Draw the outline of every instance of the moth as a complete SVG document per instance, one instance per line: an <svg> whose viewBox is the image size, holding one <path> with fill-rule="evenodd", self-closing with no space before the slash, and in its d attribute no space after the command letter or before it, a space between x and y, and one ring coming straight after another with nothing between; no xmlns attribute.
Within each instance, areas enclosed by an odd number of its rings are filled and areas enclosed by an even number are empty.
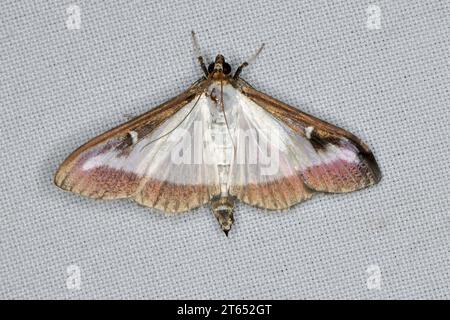
<svg viewBox="0 0 450 320"><path fill-rule="evenodd" d="M159 106L111 130L96 137L77 149L61 164L54 178L55 184L62 189L92 198L101 199L129 198L144 206L158 209L168 213L180 213L208 204L226 236L234 223L234 209L236 200L261 208L272 210L286 209L310 198L316 193L342 193L355 191L375 184L381 180L381 174L374 156L366 144L351 133L299 110L255 89L240 77L242 70L254 61L264 45L249 59L240 65L233 74L230 66L220 53L207 68L201 54L195 34L191 32L197 59L204 75L184 92Z"/></svg>

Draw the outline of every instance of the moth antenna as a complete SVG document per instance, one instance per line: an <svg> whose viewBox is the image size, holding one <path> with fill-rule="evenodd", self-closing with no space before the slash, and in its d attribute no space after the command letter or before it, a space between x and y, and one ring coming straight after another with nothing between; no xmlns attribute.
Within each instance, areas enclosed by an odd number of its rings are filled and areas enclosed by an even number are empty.
<svg viewBox="0 0 450 320"><path fill-rule="evenodd" d="M257 57L263 49L265 45L264 42L259 49L248 59L241 64L237 69L233 77L235 79L237 79L240 75L243 69L251 64L255 61Z"/></svg>
<svg viewBox="0 0 450 320"><path fill-rule="evenodd" d="M248 65L253 64L253 63L264 48L265 46L264 42L260 47L247 61Z"/></svg>
<svg viewBox="0 0 450 320"><path fill-rule="evenodd" d="M201 54L200 48L196 34L194 31L191 31L192 40L193 42L194 52L199 63L202 69L206 76L208 76L208 72L203 58Z"/></svg>

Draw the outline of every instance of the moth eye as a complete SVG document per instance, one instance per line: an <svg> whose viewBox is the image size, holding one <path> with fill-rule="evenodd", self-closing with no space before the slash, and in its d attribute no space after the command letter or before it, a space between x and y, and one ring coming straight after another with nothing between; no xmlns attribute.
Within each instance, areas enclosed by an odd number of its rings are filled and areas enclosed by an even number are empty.
<svg viewBox="0 0 450 320"><path fill-rule="evenodd" d="M229 74L231 71L231 67L228 63L224 63L223 66L223 73L225 74Z"/></svg>
<svg viewBox="0 0 450 320"><path fill-rule="evenodd" d="M214 70L214 68L215 64L213 63L211 63L208 67L208 73L212 73Z"/></svg>

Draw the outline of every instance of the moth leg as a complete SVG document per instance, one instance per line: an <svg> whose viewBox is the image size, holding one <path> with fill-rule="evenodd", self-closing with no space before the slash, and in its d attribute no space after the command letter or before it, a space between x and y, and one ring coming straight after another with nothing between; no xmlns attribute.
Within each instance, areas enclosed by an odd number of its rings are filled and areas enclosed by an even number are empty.
<svg viewBox="0 0 450 320"><path fill-rule="evenodd" d="M194 31L191 31L191 33L193 44L194 49L198 62L200 65L206 77L208 77L208 72L203 58L201 54L200 49L198 42L198 40Z"/></svg>
<svg viewBox="0 0 450 320"><path fill-rule="evenodd" d="M243 69L244 68L251 64L255 61L257 57L263 49L265 45L264 42L259 49L248 59L241 64L237 69L233 77L234 79L238 79Z"/></svg>

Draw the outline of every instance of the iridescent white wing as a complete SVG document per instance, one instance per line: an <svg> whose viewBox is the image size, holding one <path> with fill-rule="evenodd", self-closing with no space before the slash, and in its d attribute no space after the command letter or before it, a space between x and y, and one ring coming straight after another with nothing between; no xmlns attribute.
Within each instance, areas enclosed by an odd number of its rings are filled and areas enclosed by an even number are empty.
<svg viewBox="0 0 450 320"><path fill-rule="evenodd" d="M235 155L230 171L229 188L230 193L242 201L252 205L269 209L285 209L312 196L314 191L333 192L348 192L360 189L378 182L380 178L379 170L371 152L365 145L347 131L330 125L318 119L299 118L298 114L307 115L291 107L287 110L281 108L279 102L245 85L238 89L231 87L225 89L226 104L232 106L234 123L233 134L236 148Z"/></svg>
<svg viewBox="0 0 450 320"><path fill-rule="evenodd" d="M211 116L205 105L208 99L196 89L199 85L161 106L90 141L70 155L60 167L55 177L55 183L62 188L88 197L108 199L123 198L131 198L141 204L168 212L182 212L206 203L219 192L217 166L209 158L213 153L208 145L204 148L196 147L195 143L200 142L198 128L210 126ZM208 134L200 132L200 135Z"/></svg>

